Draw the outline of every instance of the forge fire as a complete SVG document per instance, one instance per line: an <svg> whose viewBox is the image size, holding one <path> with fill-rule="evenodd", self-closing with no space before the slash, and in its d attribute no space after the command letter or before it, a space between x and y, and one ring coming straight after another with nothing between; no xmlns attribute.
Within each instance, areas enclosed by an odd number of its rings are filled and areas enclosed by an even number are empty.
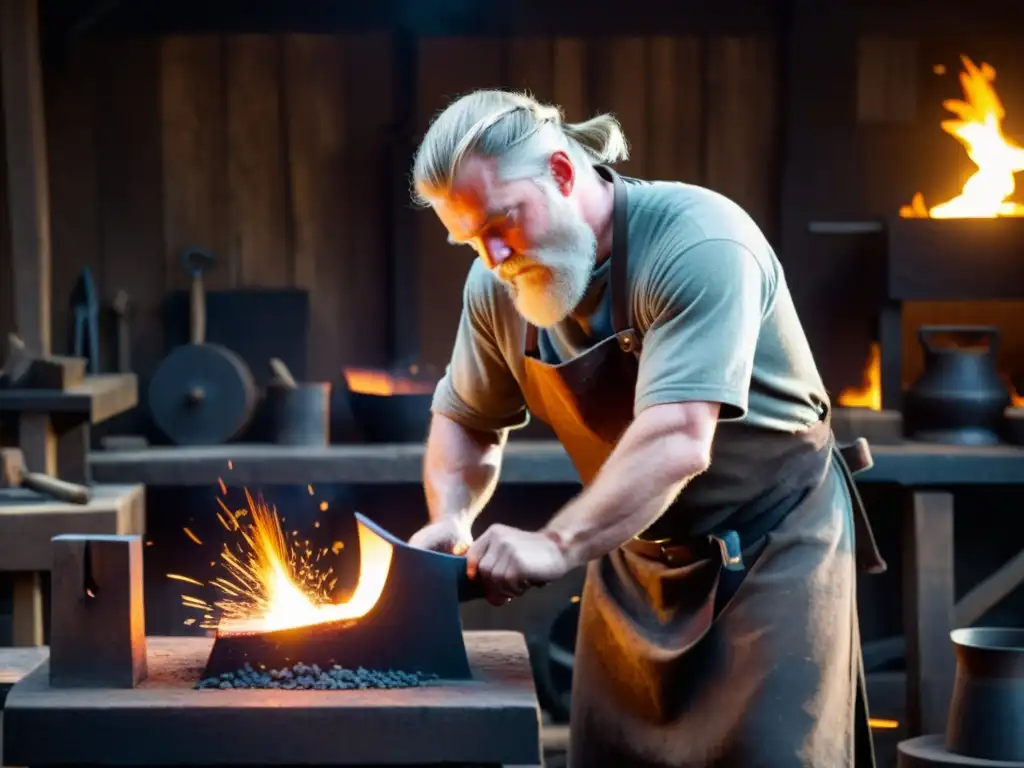
<svg viewBox="0 0 1024 768"><path fill-rule="evenodd" d="M311 548L309 540L298 540L298 531L294 532L292 544L287 541L277 510L259 496L254 497L246 490L246 507L232 511L221 498L217 518L233 540L223 545L218 564L223 574L207 583L223 596L212 603L193 595L182 594L183 604L189 609L202 612L201 627L217 630L218 635L269 632L358 619L372 609L383 591L390 567L392 552L387 544L359 529L360 568L357 585L349 599L339 603L331 602L330 595L337 580L325 560L328 553L338 554L342 550L339 542L331 548ZM205 587L203 582L177 574L169 574L170 578ZM196 542L198 538L186 529L186 534Z"/></svg>

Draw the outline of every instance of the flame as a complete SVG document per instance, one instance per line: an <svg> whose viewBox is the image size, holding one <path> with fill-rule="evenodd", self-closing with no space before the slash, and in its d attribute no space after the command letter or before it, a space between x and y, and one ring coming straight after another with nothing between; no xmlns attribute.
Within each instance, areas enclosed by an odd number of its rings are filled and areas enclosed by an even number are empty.
<svg viewBox="0 0 1024 768"><path fill-rule="evenodd" d="M964 70L960 75L960 81L966 100L952 99L943 102L943 106L958 118L941 122L942 129L963 144L969 157L979 169L963 184L961 194L945 202L927 209L921 192L915 194L910 205L902 206L899 212L902 218L991 218L1003 216L1024 216L1024 206L1007 200L1015 189L1014 173L1024 170L1024 149L1004 136L1001 125L1006 112L992 85L996 76L995 69L986 63L977 66L966 56L961 56Z"/></svg>
<svg viewBox="0 0 1024 768"><path fill-rule="evenodd" d="M881 370L880 345L874 342L870 347L868 360L865 368L863 386L847 388L840 392L837 402L839 406L865 408L876 411L881 411Z"/></svg>
<svg viewBox="0 0 1024 768"><path fill-rule="evenodd" d="M286 540L276 508L270 507L260 498L255 499L246 491L247 508L232 512L219 500L222 510L218 517L222 525L240 538L233 548L225 543L220 555L220 564L225 574L206 583L219 591L224 597L212 605L199 598L182 594L183 604L190 609L203 612L206 622L202 626L226 634L265 632L361 618L372 609L382 594L390 568L393 548L390 544L362 526L358 530L360 565L357 586L348 600L340 603L330 603L329 594L337 580L331 580L333 569L317 567L321 557L331 551L340 552L340 547L313 551L306 540L299 546L290 546ZM169 573L170 578L191 583L204 583ZM215 610L219 613L219 620L212 615Z"/></svg>
<svg viewBox="0 0 1024 768"><path fill-rule="evenodd" d="M368 369L346 368L343 372L349 391L360 394L381 395L385 396L429 394L433 393L433 385L428 382L414 379L395 376L383 371ZM415 367L409 370L415 373Z"/></svg>

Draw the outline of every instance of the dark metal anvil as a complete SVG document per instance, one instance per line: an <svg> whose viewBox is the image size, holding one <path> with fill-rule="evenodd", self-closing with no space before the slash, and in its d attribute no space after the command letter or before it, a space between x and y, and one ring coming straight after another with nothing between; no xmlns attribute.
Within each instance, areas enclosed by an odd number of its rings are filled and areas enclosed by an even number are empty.
<svg viewBox="0 0 1024 768"><path fill-rule="evenodd" d="M459 603L483 596L480 582L467 578L465 557L427 551L410 546L356 512L361 539L367 535L392 548L390 567L382 593L370 611L360 618L266 632L226 633L218 632L206 666L204 678L239 670L247 662L255 667L280 668L300 663L328 668L335 664L352 669L360 667L436 675L442 679L469 679L471 674L463 637Z"/></svg>

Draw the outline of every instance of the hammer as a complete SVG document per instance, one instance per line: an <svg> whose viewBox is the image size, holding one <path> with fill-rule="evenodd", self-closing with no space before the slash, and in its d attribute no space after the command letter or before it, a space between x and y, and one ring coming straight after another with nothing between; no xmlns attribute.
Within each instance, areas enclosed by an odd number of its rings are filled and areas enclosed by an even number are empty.
<svg viewBox="0 0 1024 768"><path fill-rule="evenodd" d="M42 473L30 472L25 468L23 453L19 448L1 448L0 453L0 466L3 470L0 476L0 487L9 488L23 487L68 503L86 505L91 499L91 489L85 486L63 481Z"/></svg>

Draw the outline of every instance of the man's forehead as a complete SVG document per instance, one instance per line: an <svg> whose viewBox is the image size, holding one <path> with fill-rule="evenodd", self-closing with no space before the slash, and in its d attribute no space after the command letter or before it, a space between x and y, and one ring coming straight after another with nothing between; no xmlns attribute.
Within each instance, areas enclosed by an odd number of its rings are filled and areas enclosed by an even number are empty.
<svg viewBox="0 0 1024 768"><path fill-rule="evenodd" d="M470 237L486 225L489 220L504 214L513 202L510 186L499 178L493 161L470 157L463 162L455 175L449 188L435 199L433 207L455 240Z"/></svg>

